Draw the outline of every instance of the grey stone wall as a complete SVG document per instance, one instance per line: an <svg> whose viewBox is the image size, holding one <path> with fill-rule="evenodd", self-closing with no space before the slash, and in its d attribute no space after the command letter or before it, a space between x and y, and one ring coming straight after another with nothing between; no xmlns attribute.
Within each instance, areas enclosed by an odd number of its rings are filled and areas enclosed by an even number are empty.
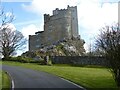
<svg viewBox="0 0 120 90"><path fill-rule="evenodd" d="M42 45L46 44L45 43L45 40L43 39L44 37L44 32L41 31L39 34L33 35L29 35L29 51L33 51L37 50L42 47Z"/></svg>
<svg viewBox="0 0 120 90"><path fill-rule="evenodd" d="M57 41L62 40L66 38L70 38L69 39L72 37L79 37L78 30L78 21L77 10L77 6L73 7L68 6L67 9L58 9L57 7L57 9L53 11L53 15L45 14L44 15L44 31L40 33L38 33L34 35L29 35L29 51L33 51L38 50L43 46L48 46L52 45L57 42Z"/></svg>
<svg viewBox="0 0 120 90"><path fill-rule="evenodd" d="M103 57L95 57L81 56L53 56L55 57L51 57L52 62L56 64L71 64L84 65L97 65L104 66L108 66L108 61Z"/></svg>

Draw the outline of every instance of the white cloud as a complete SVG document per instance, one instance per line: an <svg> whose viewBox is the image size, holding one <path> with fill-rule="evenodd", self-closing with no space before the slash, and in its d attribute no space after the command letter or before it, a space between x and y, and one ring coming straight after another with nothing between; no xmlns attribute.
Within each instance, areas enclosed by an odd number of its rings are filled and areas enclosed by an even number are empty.
<svg viewBox="0 0 120 90"><path fill-rule="evenodd" d="M0 29L7 28L13 31L17 29L15 27L12 23L8 23L0 27Z"/></svg>
<svg viewBox="0 0 120 90"><path fill-rule="evenodd" d="M1 0L1 2L29 2L33 0L31 0Z"/></svg>
<svg viewBox="0 0 120 90"><path fill-rule="evenodd" d="M28 21L18 22L13 25L18 26L29 25L35 23L40 23L40 20L30 20ZM42 19L41 22L43 22Z"/></svg>
<svg viewBox="0 0 120 90"><path fill-rule="evenodd" d="M29 5L22 4L22 7L26 10L34 12L38 14L44 14L45 13L52 14L52 10L54 10L56 8L65 8L67 4L68 5L69 3L69 5L73 4L71 5L77 5L77 4L79 0L33 0L31 4Z"/></svg>
<svg viewBox="0 0 120 90"><path fill-rule="evenodd" d="M22 32L24 36L28 39L29 35L34 35L36 33L34 32L40 31L39 27L38 27L33 24L31 24L27 26L22 28L21 32Z"/></svg>
<svg viewBox="0 0 120 90"><path fill-rule="evenodd" d="M29 37L29 35L34 35L36 33L34 32L41 31L43 30L42 26L43 27L42 23L40 28L33 24L30 24L22 28L21 33L22 31L22 33L25 37L26 38L28 39ZM24 51L28 51L28 43L27 43L26 47ZM18 51L18 54L16 55L20 55L24 52L22 51Z"/></svg>
<svg viewBox="0 0 120 90"><path fill-rule="evenodd" d="M107 24L109 25L113 23L113 22L117 22L118 18L117 19L118 12L117 7L117 3L113 4L107 3L108 4L103 4L102 8L101 6L100 8L100 4L92 3L90 4L82 4L83 6L78 7L78 16L80 17L79 20L79 25L85 28L87 32L89 32L91 34L95 34L100 28L106 24L107 26Z"/></svg>
<svg viewBox="0 0 120 90"><path fill-rule="evenodd" d="M11 23L10 22L8 28L9 28L14 31L15 29L16 31L16 27Z"/></svg>
<svg viewBox="0 0 120 90"><path fill-rule="evenodd" d="M93 39L99 32L100 28L106 25L110 25L114 23L115 21L117 24L118 18L118 4L116 3L111 4L109 3L103 4L101 8L101 6L100 3L81 3L80 7L79 5L78 8L78 13L79 23L79 27L85 28L84 29L79 31L81 35L82 32L83 35L82 36L83 40L84 38L86 42L85 47L85 48L88 52L88 47L90 43L90 41L91 37Z"/></svg>
<svg viewBox="0 0 120 90"><path fill-rule="evenodd" d="M113 0L108 0L104 3L101 4L100 2L104 2L106 1L100 0L33 0L33 1L30 5L22 4L22 7L26 10L31 12L31 11L35 13L40 14L40 15L43 14L47 13L48 14L52 14L52 10L56 9L54 8L58 8L62 9L67 7L67 5L74 6L78 5L77 6L78 10L79 28L82 27L85 29L83 30L78 31L83 34L85 35L81 35L84 40L86 41L86 45L85 47L87 48L88 45L87 44L89 43L88 41L89 39L94 37L98 32L100 28L106 25L109 25L113 23L118 21L118 5L117 1L119 0L115 0L113 1L117 3L107 3L108 2L112 2ZM86 36L87 34L87 38Z"/></svg>

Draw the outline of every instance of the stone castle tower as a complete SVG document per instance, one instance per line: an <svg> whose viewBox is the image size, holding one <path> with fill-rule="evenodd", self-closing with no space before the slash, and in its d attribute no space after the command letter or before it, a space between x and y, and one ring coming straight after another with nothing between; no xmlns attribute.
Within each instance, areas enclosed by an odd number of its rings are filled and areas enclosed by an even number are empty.
<svg viewBox="0 0 120 90"><path fill-rule="evenodd" d="M79 38L78 29L78 21L77 10L77 6L73 7L71 7L68 5L67 9L61 9L55 8L57 9L53 10L53 15L50 16L49 14L44 14L44 31L40 31L35 33L35 35L29 35L29 49L30 51L39 50L41 47L53 45L57 43L59 41L61 41L65 39L69 39L73 37L77 38L78 36Z"/></svg>

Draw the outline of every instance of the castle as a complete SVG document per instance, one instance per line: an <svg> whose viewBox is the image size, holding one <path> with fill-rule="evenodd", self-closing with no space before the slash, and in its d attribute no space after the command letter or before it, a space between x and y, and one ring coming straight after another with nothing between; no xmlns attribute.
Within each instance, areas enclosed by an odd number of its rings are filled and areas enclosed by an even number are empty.
<svg viewBox="0 0 120 90"><path fill-rule="evenodd" d="M53 45L57 43L59 41L61 41L67 39L71 39L72 37L76 38L80 38L80 37L78 33L78 21L77 10L77 6L73 7L71 7L68 5L67 9L61 9L55 8L57 9L53 10L53 15L50 16L49 14L44 14L44 31L40 31L35 33L35 35L29 35L29 51L33 51L38 50L43 47Z"/></svg>

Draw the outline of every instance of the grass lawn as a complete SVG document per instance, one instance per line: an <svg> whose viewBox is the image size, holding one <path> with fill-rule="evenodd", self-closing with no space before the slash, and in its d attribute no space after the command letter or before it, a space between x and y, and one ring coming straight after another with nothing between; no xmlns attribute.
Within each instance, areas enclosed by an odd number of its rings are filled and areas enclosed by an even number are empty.
<svg viewBox="0 0 120 90"><path fill-rule="evenodd" d="M29 68L40 71L44 71L58 76L62 77L71 81L86 88L117 88L117 87L111 73L110 73L108 69L104 68L96 67L98 68L92 68L88 67L90 68L84 67L75 67L67 65L55 65L51 66L41 65L33 64L25 63L13 62L3 61L5 62L1 62L4 64L16 66L20 66L24 67Z"/></svg>
<svg viewBox="0 0 120 90"><path fill-rule="evenodd" d="M8 73L7 75L4 71L0 70L0 90L2 90L2 88L6 88L6 90L9 89L11 84L10 83L10 79L8 75ZM0 64L2 67L2 62L0 60Z"/></svg>
<svg viewBox="0 0 120 90"><path fill-rule="evenodd" d="M0 70L0 90L3 88L7 88L5 89L10 88L10 81L9 77L4 71Z"/></svg>

